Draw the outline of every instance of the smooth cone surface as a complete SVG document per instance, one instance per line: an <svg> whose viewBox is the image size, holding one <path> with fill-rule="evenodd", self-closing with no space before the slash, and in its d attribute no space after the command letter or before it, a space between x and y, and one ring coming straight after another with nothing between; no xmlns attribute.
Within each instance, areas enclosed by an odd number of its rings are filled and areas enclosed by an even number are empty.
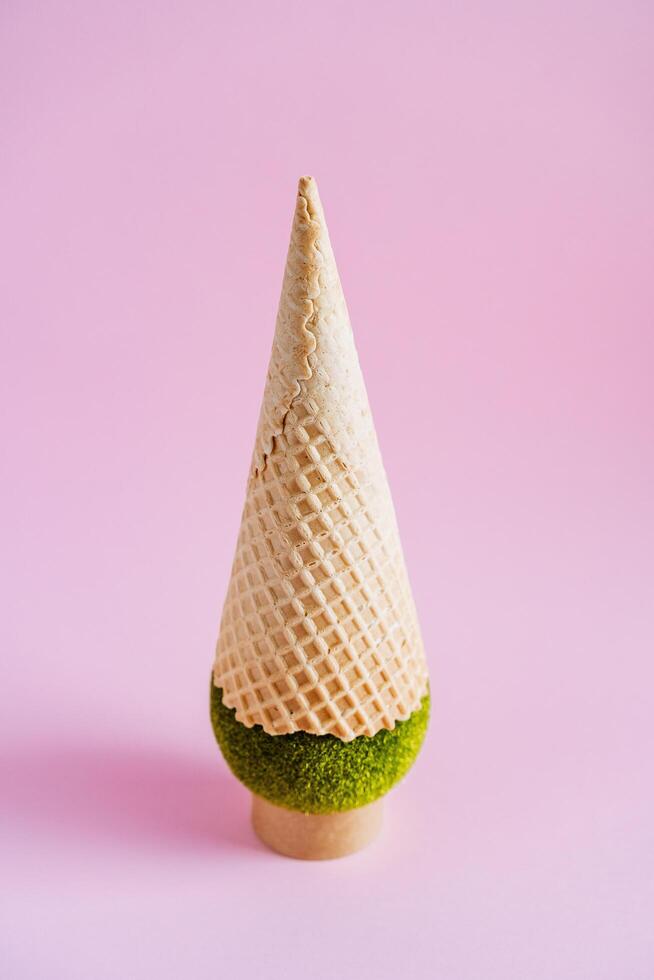
<svg viewBox="0 0 654 980"><path fill-rule="evenodd" d="M222 619L214 669L214 683L223 690L223 701L246 727L259 724L271 735L298 731L335 735L345 741L392 727L418 709L427 688L427 668L392 505L342 290L315 181L307 176L300 181L275 334L235 558Z"/></svg>

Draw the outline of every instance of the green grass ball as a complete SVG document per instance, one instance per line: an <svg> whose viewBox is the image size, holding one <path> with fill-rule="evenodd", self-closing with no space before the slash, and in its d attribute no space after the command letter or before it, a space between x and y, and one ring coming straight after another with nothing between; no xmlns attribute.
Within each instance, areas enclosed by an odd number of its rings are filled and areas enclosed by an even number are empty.
<svg viewBox="0 0 654 980"><path fill-rule="evenodd" d="M304 732L271 736L259 724L249 728L236 720L235 711L222 703L222 691L211 683L211 719L216 738L227 763L234 774L251 791L277 805L307 813L328 813L353 809L370 803L387 793L407 772L415 760L424 739L429 719L430 697L426 694L419 707L407 720L398 722L393 730L382 730L372 737L362 735L347 743L332 735L316 735Z"/></svg>

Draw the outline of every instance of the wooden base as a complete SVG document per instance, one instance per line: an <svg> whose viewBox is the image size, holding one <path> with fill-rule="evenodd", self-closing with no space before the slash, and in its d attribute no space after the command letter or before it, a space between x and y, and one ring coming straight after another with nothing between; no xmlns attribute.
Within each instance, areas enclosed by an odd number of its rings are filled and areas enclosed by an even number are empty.
<svg viewBox="0 0 654 980"><path fill-rule="evenodd" d="M257 835L268 847L285 856L305 860L319 860L343 857L362 849L375 839L381 829L383 809L383 803L381 799L358 809L332 814L308 814L276 806L253 793L252 802L252 825Z"/></svg>

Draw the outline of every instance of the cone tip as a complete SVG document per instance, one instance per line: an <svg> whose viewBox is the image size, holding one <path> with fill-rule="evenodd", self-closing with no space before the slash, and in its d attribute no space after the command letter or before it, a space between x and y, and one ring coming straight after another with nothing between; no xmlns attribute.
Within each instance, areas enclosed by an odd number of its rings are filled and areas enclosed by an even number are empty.
<svg viewBox="0 0 654 980"><path fill-rule="evenodd" d="M304 175L299 178L298 187L298 195L306 200L310 210L317 210L319 206L320 200L318 190L317 183L314 177L310 175Z"/></svg>

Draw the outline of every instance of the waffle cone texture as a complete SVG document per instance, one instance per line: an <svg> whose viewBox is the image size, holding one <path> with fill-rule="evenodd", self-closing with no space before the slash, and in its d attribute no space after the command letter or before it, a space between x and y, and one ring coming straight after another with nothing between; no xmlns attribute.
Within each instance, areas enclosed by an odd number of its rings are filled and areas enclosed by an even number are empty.
<svg viewBox="0 0 654 980"><path fill-rule="evenodd" d="M315 181L307 176L300 181L268 375L260 415L237 546L222 617L213 674L223 705L235 711L235 719L248 728L258 725L270 736L300 732L333 736L345 742L392 728L418 710L427 692L428 676L422 641L405 566L393 506L382 462L345 302Z"/></svg>

